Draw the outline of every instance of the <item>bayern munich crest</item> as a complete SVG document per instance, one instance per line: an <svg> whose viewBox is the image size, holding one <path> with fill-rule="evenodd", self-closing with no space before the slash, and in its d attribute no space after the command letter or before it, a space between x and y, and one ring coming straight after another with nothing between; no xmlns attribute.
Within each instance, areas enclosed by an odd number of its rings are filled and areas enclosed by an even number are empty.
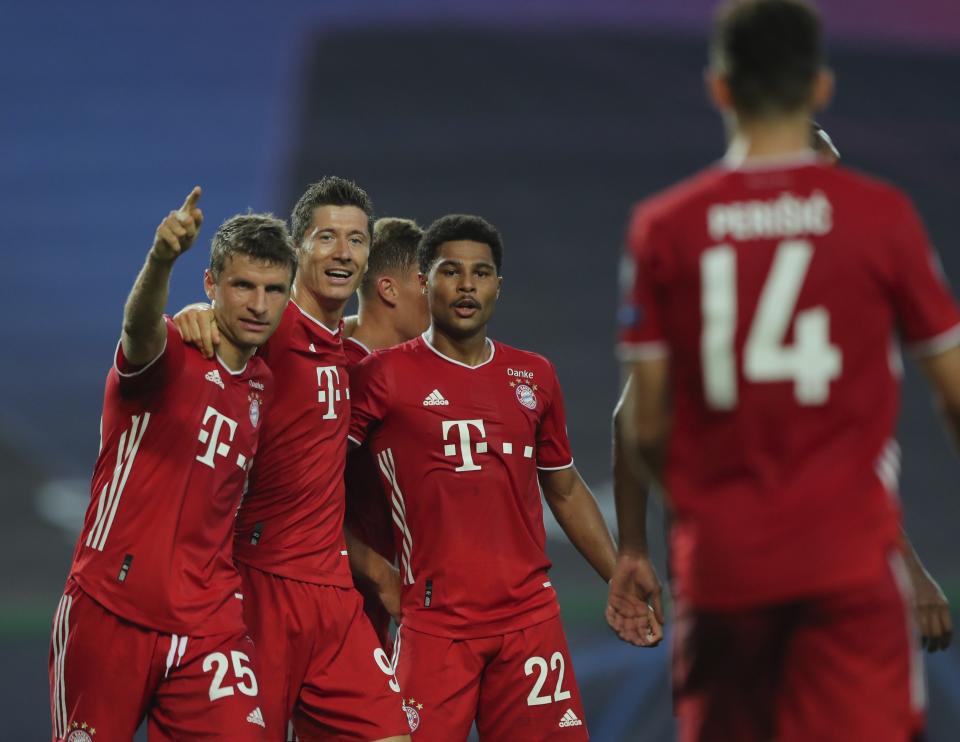
<svg viewBox="0 0 960 742"><path fill-rule="evenodd" d="M255 429L257 427L260 419L260 407L261 403L258 395L252 394L250 396L249 418L252 425Z"/></svg>
<svg viewBox="0 0 960 742"><path fill-rule="evenodd" d="M407 701L402 701L402 708L406 715L409 727L411 733L417 730L420 724L420 716L418 710L423 709L423 704L416 703L415 698L409 698L409 705Z"/></svg>
<svg viewBox="0 0 960 742"><path fill-rule="evenodd" d="M94 742L94 735L96 735L96 730L85 722L81 724L74 722L70 725L71 730L65 738L65 742Z"/></svg>
<svg viewBox="0 0 960 742"><path fill-rule="evenodd" d="M537 403L537 398L534 389L526 384L518 384L515 388L515 392L519 403L528 409L532 410L536 409Z"/></svg>

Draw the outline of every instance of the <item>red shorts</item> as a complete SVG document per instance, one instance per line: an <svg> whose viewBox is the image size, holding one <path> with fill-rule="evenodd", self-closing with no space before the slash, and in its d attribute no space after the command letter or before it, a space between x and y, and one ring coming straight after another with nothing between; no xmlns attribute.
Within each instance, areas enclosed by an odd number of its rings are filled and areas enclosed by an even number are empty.
<svg viewBox="0 0 960 742"><path fill-rule="evenodd" d="M254 648L250 638L243 633L203 637L191 637L165 634L138 626L110 613L70 580L54 617L49 664L53 741L92 742L99 740L131 740L144 717L148 718L150 741L190 739L260 741L269 739L261 709L257 675L253 670Z"/></svg>
<svg viewBox="0 0 960 742"><path fill-rule="evenodd" d="M459 742L466 739L475 719L481 740L488 742L546 742L552 740L576 742L589 739L582 704L560 618L555 618L512 633L482 638L458 640L421 633L401 626L396 642L397 675L404 693L404 705L415 742Z"/></svg>
<svg viewBox="0 0 960 742"><path fill-rule="evenodd" d="M674 677L676 708L682 742L731 739L746 742L775 739L779 742L837 741L906 742L921 731L925 692L918 638L913 627L908 597L909 579L898 555L885 573L857 588L793 602L734 611L691 610L675 603L674 640Z"/></svg>
<svg viewBox="0 0 960 742"><path fill-rule="evenodd" d="M243 564L238 564L244 587L244 617L251 634L261 651L258 669L263 684L261 707L271 729L275 729L274 721L286 728L291 720L301 742L320 740L369 740L410 733L391 662L364 615L362 599L356 590L307 583L266 573ZM271 733L272 740L286 739Z"/></svg>

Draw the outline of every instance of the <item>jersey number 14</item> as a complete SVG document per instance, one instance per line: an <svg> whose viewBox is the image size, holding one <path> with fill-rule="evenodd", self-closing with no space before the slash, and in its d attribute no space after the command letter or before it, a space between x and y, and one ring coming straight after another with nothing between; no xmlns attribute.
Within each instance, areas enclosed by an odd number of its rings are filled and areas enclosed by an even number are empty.
<svg viewBox="0 0 960 742"><path fill-rule="evenodd" d="M825 307L815 307L796 312L796 303L813 254L813 247L808 240L784 240L778 245L770 271L765 281L743 351L743 376L749 382L794 382L794 395L798 404L805 406L824 405L828 400L830 382L841 376L842 354L838 347L830 344L829 333L830 316ZM736 252L730 245L719 245L706 250L701 257L701 307L703 322L701 338L701 353L705 396L709 407L718 410L733 410L738 405L738 365L735 348L735 334L738 320ZM794 326L793 344L785 344L792 317Z"/></svg>

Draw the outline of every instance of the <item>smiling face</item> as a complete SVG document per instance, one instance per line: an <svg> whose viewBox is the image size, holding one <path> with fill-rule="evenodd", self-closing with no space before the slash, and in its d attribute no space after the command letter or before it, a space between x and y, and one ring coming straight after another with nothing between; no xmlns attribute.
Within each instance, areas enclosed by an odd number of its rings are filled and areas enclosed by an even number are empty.
<svg viewBox="0 0 960 742"><path fill-rule="evenodd" d="M267 262L238 253L226 257L223 268L216 279L210 270L206 271L204 279L205 292L211 301L222 342L227 342L244 356L267 341L278 325L290 295L292 270L289 264Z"/></svg>
<svg viewBox="0 0 960 742"><path fill-rule="evenodd" d="M433 325L450 338L464 339L483 331L494 311L502 280L498 275L492 251L489 245L469 240L444 242L438 247L435 259L426 276L421 275L421 283L426 287Z"/></svg>
<svg viewBox="0 0 960 742"><path fill-rule="evenodd" d="M311 224L305 233L300 248L300 260L297 281L327 310L340 309L354 293L366 269L370 239L367 213L355 206L327 206L315 207Z"/></svg>

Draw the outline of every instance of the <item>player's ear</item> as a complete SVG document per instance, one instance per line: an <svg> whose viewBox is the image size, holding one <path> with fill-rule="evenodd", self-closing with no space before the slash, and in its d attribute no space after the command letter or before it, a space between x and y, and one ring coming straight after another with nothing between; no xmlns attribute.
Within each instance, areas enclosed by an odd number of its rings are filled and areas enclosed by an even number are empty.
<svg viewBox="0 0 960 742"><path fill-rule="evenodd" d="M428 290L428 276L421 272L417 274L421 291L422 294L426 295Z"/></svg>
<svg viewBox="0 0 960 742"><path fill-rule="evenodd" d="M726 78L714 70L709 68L704 71L704 82L708 98L717 109L723 112L731 110L733 106L732 101L732 97L729 84Z"/></svg>
<svg viewBox="0 0 960 742"><path fill-rule="evenodd" d="M388 276L381 276L376 283L376 288L378 295L382 301L390 306L396 306L397 302L398 294L397 288L393 279Z"/></svg>
<svg viewBox="0 0 960 742"><path fill-rule="evenodd" d="M503 278L502 276L498 276L497 287L497 292L496 296L499 300L500 293L502 288Z"/></svg>
<svg viewBox="0 0 960 742"><path fill-rule="evenodd" d="M821 67L814 81L811 99L811 106L814 112L819 112L827 107L833 95L835 84L835 78L832 70L826 67Z"/></svg>
<svg viewBox="0 0 960 742"><path fill-rule="evenodd" d="M215 298L216 288L216 282L210 270L206 268L204 275L204 289L207 296L212 302Z"/></svg>

